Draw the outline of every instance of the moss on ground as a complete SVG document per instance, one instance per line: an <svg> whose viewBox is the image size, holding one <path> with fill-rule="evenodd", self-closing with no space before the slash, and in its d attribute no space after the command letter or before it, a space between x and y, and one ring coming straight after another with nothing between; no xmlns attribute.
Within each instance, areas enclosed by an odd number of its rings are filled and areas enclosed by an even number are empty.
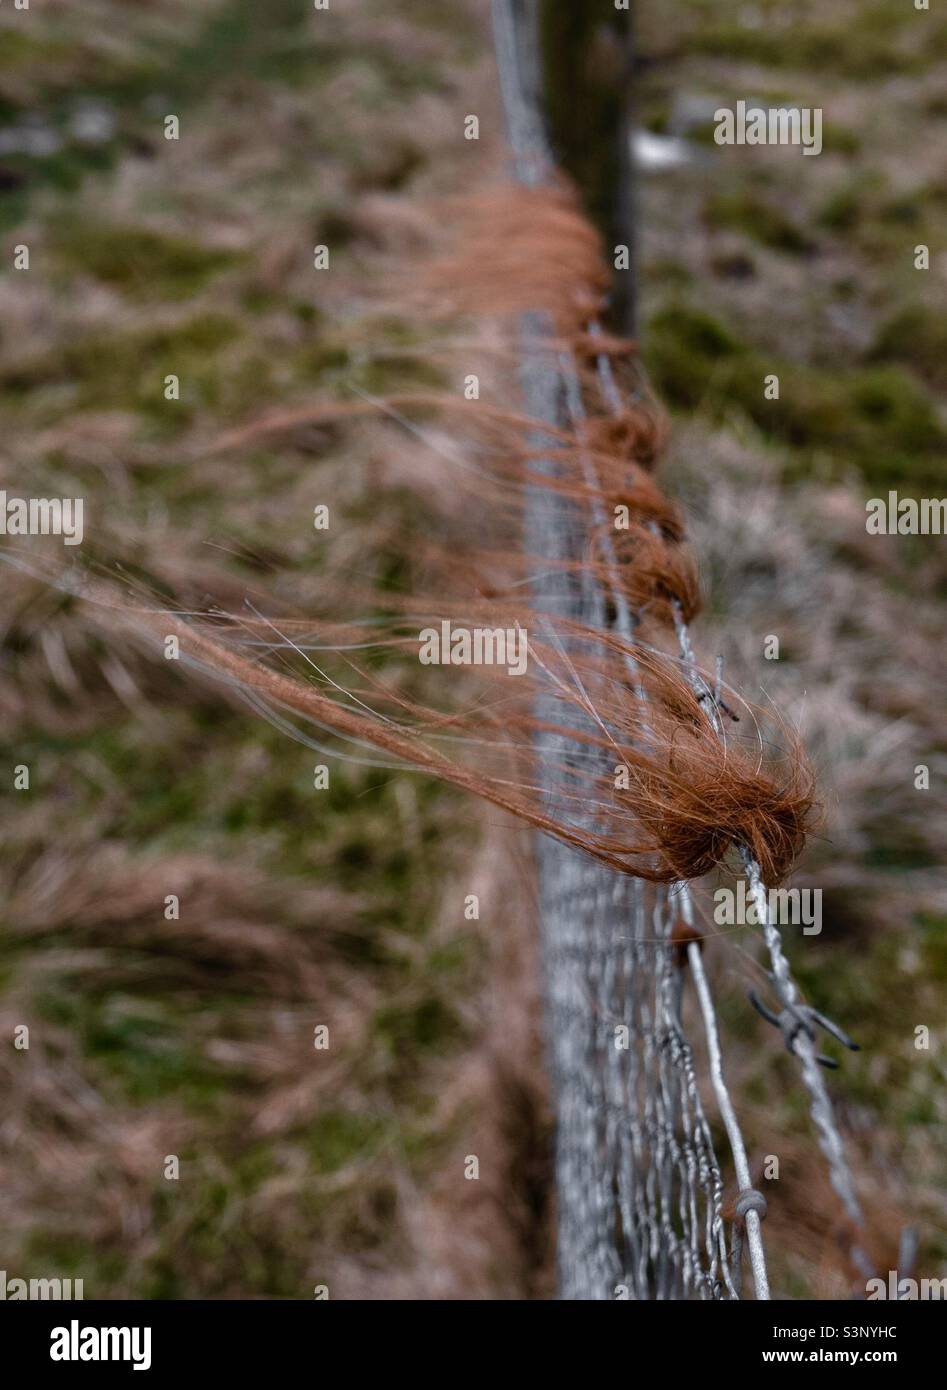
<svg viewBox="0 0 947 1390"><path fill-rule="evenodd" d="M646 365L660 394L674 408L699 412L718 422L742 410L772 442L790 447L789 476L802 476L816 469L824 476L846 476L854 464L872 487L904 485L914 488L931 487L940 476L947 433L936 403L916 373L891 361L893 354L884 354L884 365L827 367L806 364L752 348L720 319L683 301L663 307L649 319L644 336ZM766 381L772 374L779 378L779 396L775 400L766 396Z"/></svg>

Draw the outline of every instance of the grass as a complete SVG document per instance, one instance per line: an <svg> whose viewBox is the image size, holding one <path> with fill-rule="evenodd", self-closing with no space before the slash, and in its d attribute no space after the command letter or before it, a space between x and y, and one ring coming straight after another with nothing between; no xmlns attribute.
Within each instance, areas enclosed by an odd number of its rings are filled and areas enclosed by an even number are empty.
<svg viewBox="0 0 947 1390"><path fill-rule="evenodd" d="M754 350L717 318L683 302L666 306L654 314L647 323L645 359L658 390L671 407L698 410L717 421L741 409L769 440L789 446L792 477L818 469L843 477L855 464L871 488L901 485L921 489L937 485L940 455L947 441L936 404L914 372L892 362L893 352L873 353L871 366L844 365L834 370ZM773 373L779 378L779 399L767 398L763 383Z"/></svg>
<svg viewBox="0 0 947 1390"><path fill-rule="evenodd" d="M31 1050L0 1052L8 1113L22 1116L0 1201L5 1268L85 1277L87 1297L309 1297L318 1281L338 1296L530 1296L548 1291L548 1132L528 1011L536 969L511 952L531 909L502 877L504 856L469 806L447 790L312 751L82 616L76 606L12 569L3 584L2 766L31 765L31 792L6 791L9 826L1 852L0 1011L31 1026ZM418 328L376 302L377 227L423 193L456 187L455 113L488 108L477 14L413 0L391 16L356 5L329 27L296 0L132 6L102 0L80 16L32 14L29 32L0 17L0 130L35 114L60 143L53 154L0 157L0 221L7 244L29 240L35 269L5 281L0 329L0 401L16 485L87 498L90 559L185 608L252 601L318 616L332 606L331 577L409 592L432 523L425 498L379 466L398 437L326 430L219 456L210 441L235 424L282 405L442 381ZM943 858L936 786L925 803L910 788L915 762L937 764L938 646L945 572L931 551L864 547L863 497L886 487L942 491L944 336L936 301L912 264L915 243L945 244L947 203L936 169L903 179L904 142L923 149L942 114L926 80L946 50L944 18L895 5L760 6L757 27L692 0L673 11L642 7L641 118L666 130L679 92L810 101L829 91L823 156L749 166L694 136L709 162L647 180L641 189L644 352L676 425L672 488L685 501L711 598L699 645L725 653L733 681L800 716L820 772L827 820L804 868L827 892L825 940L790 944L807 992L866 1044L835 1087L854 1150L922 1229L927 1262L945 1258L931 1195L943 1181L935 1068L911 1044L913 1022L935 1021L947 954L931 868ZM732 1078L755 1155L781 1134L789 1170L812 1172L813 1138L790 1064L746 1006L740 973L718 983ZM497 1184L472 1216L454 1178L472 1143L490 1149ZM778 1258L780 1286L802 1297L820 1288L816 1256L789 1233ZM477 870L493 888L493 920L475 933L456 910ZM98 145L76 139L71 122L79 100L102 102L113 120ZM334 529L314 546L308 518L323 496L333 500ZM782 1202L799 1224L817 1199L803 1181ZM310 247L332 242L333 273L314 283ZM162 139L166 112L181 115L183 147ZM781 662L762 662L760 637L780 633ZM878 126L879 77L899 75ZM330 788L314 791L312 765L330 760ZM164 401L166 374L181 377L182 400ZM181 896L181 921L164 919L166 894ZM763 377L779 374L779 401L763 400ZM312 1028L325 1023L333 1046L316 1053ZM162 1175L167 1153L182 1159L177 1183ZM516 1215L527 1184L532 1220Z"/></svg>
<svg viewBox="0 0 947 1390"><path fill-rule="evenodd" d="M192 297L217 273L234 265L238 258L234 253L214 248L176 236L164 235L148 228L108 224L86 224L71 228L68 238L61 236L55 249L67 275L86 274L124 295L137 299L177 300Z"/></svg>
<svg viewBox="0 0 947 1390"><path fill-rule="evenodd" d="M736 192L720 192L710 195L705 208L705 217L709 226L716 229L727 228L743 232L770 249L797 255L805 255L813 250L813 243L794 221L773 204L749 190Z"/></svg>
<svg viewBox="0 0 947 1390"><path fill-rule="evenodd" d="M441 898L476 837L468 810L457 833L449 792L306 749L162 663L144 659L21 576L6 590L5 757L31 765L31 790L16 801L0 867L6 906L0 945L0 1004L31 1025L31 1049L3 1060L5 1092L30 1107L30 1125L12 1155L18 1179L4 1191L4 1261L8 1268L50 1267L85 1278L87 1297L310 1296L315 1281L363 1289L362 1253L424 1285L423 1258L403 1232L452 1151L470 1145L457 1116L434 1101L479 1037L466 1003L482 985L485 955L465 923L444 924ZM409 355L417 330L359 301L359 223L345 220L363 197L398 195L430 166L411 103L448 86L453 38L433 22L395 59L366 12L326 27L296 2L183 5L170 26L135 10L113 44L109 30L118 8L100 3L72 45L39 13L28 37L5 26L0 53L0 129L37 116L60 144L48 157L14 154L0 160L0 221L34 248L33 269L14 286L0 344L0 400L21 465L35 490L82 492L91 526L86 557L184 605L206 606L222 583L233 604L262 583L314 612L328 559L354 528L400 527L402 540L367 563L409 584L406 538L425 525L418 495L376 482L366 495L362 461L330 430L312 447L277 446L221 461L206 449L209 435L284 401L441 381L439 372ZM71 136L70 120L79 99L100 102L112 117L107 138L92 148ZM350 307L324 303L311 271L311 244L325 237L333 246L333 279ZM333 531L313 545L310 510L322 495L332 500ZM161 138L164 112L181 116L181 147ZM92 1097L101 1122L91 1125L69 1094ZM330 763L330 787L314 791L313 765ZM330 1050L313 1050L315 1024L330 1027ZM181 401L164 400L164 377L180 377ZM181 1179L164 1178L166 1154L180 1155ZM180 897L180 921L164 918L166 894ZM470 32L456 38L462 59L470 54Z"/></svg>
<svg viewBox="0 0 947 1390"><path fill-rule="evenodd" d="M864 501L892 487L911 497L943 494L945 356L935 273L914 269L915 245L942 246L947 220L936 169L920 157L930 138L929 83L946 44L943 20L894 4L783 7L761 4L736 17L696 0L659 24L643 14L645 44L662 59L641 82L641 118L671 128L679 94L712 93L715 105L795 103L824 107L825 149L816 160L718 149L694 134L702 159L688 169L647 179L641 192L644 299L641 338L654 385L672 408L676 437L673 484L686 503L711 605L700 629L705 651L722 651L735 686L764 696L798 718L818 772L825 821L802 866L805 882L824 889L824 936L788 944L808 997L844 1024L864 1046L830 1085L860 1167L864 1198L889 1230L917 1224L926 1274L943 1274L942 1160L936 1135L943 1123L941 1047L915 1051L913 1027L937 1016L943 971L943 925L936 885L945 847L939 828L942 794L913 791L914 766L938 764L943 741L930 712L939 681L932 658L945 592L942 553L926 538L865 545ZM766 1146L776 1126L782 1153L809 1154L805 1193L786 1187L771 1208L772 1245L782 1209L791 1224L779 1229L776 1281L800 1297L820 1287L816 1235L792 1242L821 1201L811 1182L811 1130L788 1071L774 1091L774 1062L763 1030L750 1019L750 1037L730 1047L746 1126ZM762 638L780 635L781 661L762 660ZM878 117L878 80L899 78L886 92L883 123ZM764 400L763 378L779 375L779 400ZM725 1001L727 1035L742 1031Z"/></svg>
<svg viewBox="0 0 947 1390"><path fill-rule="evenodd" d="M703 0L693 0L686 8L687 37L692 50L731 64L750 62L767 69L789 69L803 73L814 71L840 79L867 83L895 72L917 73L947 54L947 28L941 18L928 24L932 14L907 13L891 0L874 0L856 5L840 2L829 8L811 4L799 6L787 17L774 2L754 6L755 16L720 19Z"/></svg>

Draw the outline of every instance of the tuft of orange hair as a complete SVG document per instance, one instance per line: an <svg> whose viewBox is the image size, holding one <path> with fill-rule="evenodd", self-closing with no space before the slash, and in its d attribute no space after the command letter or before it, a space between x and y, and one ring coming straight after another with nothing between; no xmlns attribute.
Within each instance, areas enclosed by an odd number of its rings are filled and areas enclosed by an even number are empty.
<svg viewBox="0 0 947 1390"><path fill-rule="evenodd" d="M437 596L411 595L399 620L397 597L375 599L392 618L396 642L411 650L407 612L468 619L529 634L530 674L524 679L500 670L477 671L483 690L470 711L414 702L349 663L349 687L295 675L247 656L233 639L233 624L184 622L131 607L113 591L98 591L98 602L139 630L177 631L183 653L210 675L346 738L372 744L406 765L463 788L621 871L659 882L702 877L738 848L750 850L769 884L785 878L803 845L813 811L813 782L798 741L785 726L748 708L740 736L722 732L710 689L668 653L677 623L690 621L701 608L697 566L684 538L684 518L654 477L666 427L638 373L634 345L595 330L609 282L599 241L565 185L550 189L502 188L463 202L457 218L463 235L458 246L433 258L418 282L438 311L496 318L521 333L523 313L539 314L546 323L540 343L555 371L561 353L572 363L582 410L555 428L508 408L431 392L398 396L380 404L390 413L442 420L489 464L456 480L488 526L493 544L475 546L458 538L427 548ZM532 577L542 570L580 585L591 580L612 606L625 604L635 630L622 636L558 618L551 634L549 618L530 597ZM524 553L526 500L547 489L586 527L583 553L559 558ZM218 442L218 448L235 448L318 423L344 424L379 409L376 401L313 405L250 423ZM626 386L620 409L601 390L602 361ZM444 737L456 740L456 756L443 752Z"/></svg>

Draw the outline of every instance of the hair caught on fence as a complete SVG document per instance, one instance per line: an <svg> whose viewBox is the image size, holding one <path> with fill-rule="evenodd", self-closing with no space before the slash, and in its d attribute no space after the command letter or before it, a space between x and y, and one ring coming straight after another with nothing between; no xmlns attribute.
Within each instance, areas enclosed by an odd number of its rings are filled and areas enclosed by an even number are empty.
<svg viewBox="0 0 947 1390"><path fill-rule="evenodd" d="M266 622L270 660L249 656L243 641L261 633L256 618L181 619L129 602L114 586L86 585L93 606L133 630L180 638L182 657L241 693L468 791L619 870L658 882L700 877L741 847L750 850L770 884L783 879L803 845L813 806L811 777L795 736L770 713L746 710L738 731L722 732L713 692L670 651L676 622L690 622L701 606L696 564L684 541L683 517L653 476L666 428L641 379L634 346L597 328L608 282L598 238L568 191L503 188L459 205L459 244L432 257L414 284L431 313L500 319L510 335L524 313L542 314L553 329L544 349L569 356L580 406L556 430L528 418L511 401L498 405L435 392L322 404L253 421L217 441L217 449L235 449L319 423L344 424L383 411L409 423L438 420L476 467L457 469L451 480L468 495L486 540L428 544L430 592L404 596L340 593L337 621L321 624ZM419 690L418 615L424 620L521 634L529 656L523 674L486 664L453 681L427 667ZM360 601L377 615L386 644L404 655L413 674L403 682L358 669L347 654L336 675L309 661L294 671L285 666L304 647L303 632L325 648L345 646L347 608ZM535 600L540 570L577 584L589 579L633 616L633 631L622 635L549 618ZM524 547L524 498L543 488L566 504L586 535L579 561L532 557ZM619 404L602 390L603 372L623 383Z"/></svg>

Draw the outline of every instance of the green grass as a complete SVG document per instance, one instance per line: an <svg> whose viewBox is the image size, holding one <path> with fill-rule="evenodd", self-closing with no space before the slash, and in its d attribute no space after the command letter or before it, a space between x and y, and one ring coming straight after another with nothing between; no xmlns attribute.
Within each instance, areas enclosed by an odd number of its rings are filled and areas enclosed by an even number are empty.
<svg viewBox="0 0 947 1390"><path fill-rule="evenodd" d="M86 274L125 295L146 300L175 300L188 298L200 291L214 275L238 263L241 258L236 254L147 228L123 225L87 223L69 227L68 235L60 233L55 249L60 263L70 273Z"/></svg>
<svg viewBox="0 0 947 1390"><path fill-rule="evenodd" d="M704 215L709 226L715 229L725 228L742 232L771 249L797 255L805 255L814 249L812 240L793 220L772 203L749 190L733 192L720 192L712 194L707 201Z"/></svg>
<svg viewBox="0 0 947 1390"><path fill-rule="evenodd" d="M658 390L670 405L682 410L697 410L719 420L742 410L770 439L793 449L793 472L811 471L816 464L841 476L856 465L871 486L902 484L922 488L940 476L938 460L947 440L934 400L913 374L900 365L842 366L809 365L751 347L719 319L682 301L662 308L649 319L644 336L646 364ZM779 399L764 398L764 379L773 373L779 377Z"/></svg>
<svg viewBox="0 0 947 1390"><path fill-rule="evenodd" d="M25 934L11 921L0 942L0 988L30 1022L34 1049L21 1060L60 1078L69 1067L101 1104L102 1126L69 1135L93 1171L89 1193L31 1188L32 1227L3 1260L85 1277L87 1295L311 1297L313 1251L325 1248L329 1267L360 1249L394 1257L400 1220L393 1168L420 1188L453 1136L435 1113L436 1078L470 1040L454 1002L475 994L483 964L479 943L443 931L442 885L467 852L445 789L305 748L181 674L118 646L144 701L132 712L102 677L118 639L86 632L68 647L81 695L53 689L45 671L29 699L39 640L30 602L9 623L7 678L29 711L2 740L8 762L29 762L34 778L4 845L3 870L17 880L45 852L66 854L67 889L81 893L90 864L106 878L83 908ZM11 438L49 443L30 452L31 483L53 493L82 490L91 522L84 558L177 601L157 536L244 590L291 593L327 563L304 530L308 508L328 489L339 531L377 522L378 507L401 532L370 559L392 591L410 585L410 537L426 528L416 495L338 489L345 439L335 430L306 450L282 439L221 460L204 453L207 436L288 401L438 383L418 329L368 302L341 316L320 306L320 285L305 278L314 242L330 240L336 273L366 253L350 210L363 195L402 191L427 166L426 138L404 121L404 106L422 92L452 90L451 65L430 51L430 34L450 53L443 12L411 0L423 36L415 54L398 53L294 0L224 0L167 24L147 11L115 14L123 29L115 43L88 24L66 42L38 10L29 38L4 26L0 49L0 129L32 115L61 142L54 154L0 158L0 227L28 227L34 265L19 287L52 297L44 328L21 346L1 324L0 402ZM311 1046L314 1020L332 1023L337 1086L258 1134L260 1112L327 1063ZM170 174L162 117L180 115L183 136L222 146L205 188ZM182 902L182 925L163 929L163 893L175 891L175 865L197 859L210 884ZM108 109L114 126L101 145L82 145L69 125L79 95ZM154 1124L154 1154L134 1180L119 1166L118 1144L147 1121ZM101 1204L107 1191L116 1212L134 1203L148 1251ZM232 118L238 118L242 157L260 140L249 173L224 147ZM118 444L77 443L104 420L122 422ZM169 876L153 903L136 898L137 875ZM66 602L48 616L51 631L82 623ZM257 238L247 253L226 249L237 225ZM163 1154L180 1153L181 1181L164 1181ZM458 65L475 54L470 27L457 34ZM69 1128L52 1103L32 1123ZM312 788L315 763L330 764L329 789ZM98 890L127 898L127 914L96 900ZM181 401L163 399L166 375L180 377ZM200 576L189 604L214 601ZM289 236L300 245L299 267L284 259ZM350 1040L337 1017L346 1011L359 1024ZM250 886L232 902L228 875ZM368 653L365 664L383 673L385 656ZM329 96L328 84L343 71L348 85Z"/></svg>
<svg viewBox="0 0 947 1390"><path fill-rule="evenodd" d="M880 327L868 355L869 361L897 362L912 370L932 387L942 392L947 388L947 326L943 313L929 303L915 302L895 311Z"/></svg>
<svg viewBox="0 0 947 1390"><path fill-rule="evenodd" d="M798 5L789 15L775 2L753 7L762 14L759 23L740 22L738 18L720 15L720 9L701 0L688 6L691 19L687 35L690 50L733 63L750 62L772 70L794 70L803 74L814 72L866 83L892 74L918 72L947 55L947 23L932 11L924 14L886 0L865 0L839 16L822 12L817 5Z"/></svg>

